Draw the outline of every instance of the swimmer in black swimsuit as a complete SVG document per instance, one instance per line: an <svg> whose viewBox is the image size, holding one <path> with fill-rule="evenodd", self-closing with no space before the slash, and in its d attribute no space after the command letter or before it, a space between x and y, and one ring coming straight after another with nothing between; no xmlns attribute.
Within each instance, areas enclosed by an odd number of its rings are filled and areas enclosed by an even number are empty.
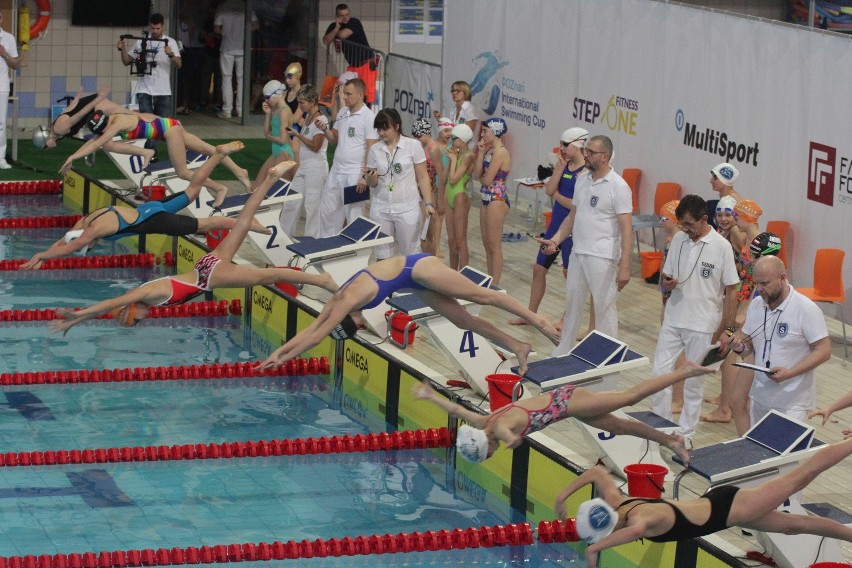
<svg viewBox="0 0 852 568"><path fill-rule="evenodd" d="M218 230L231 230L237 223L236 219L219 215L201 219L176 213L196 200L210 173L229 154L217 149L211 157L194 172L190 184L184 192L174 194L160 201L148 202L137 207L111 206L97 209L84 216L61 238L44 251L37 253L19 268L23 270L40 268L44 260L69 256L92 246L98 239L117 240L126 236L144 234L160 234L179 236ZM272 231L253 218L251 230L268 234ZM77 233L77 237L69 234Z"/></svg>
<svg viewBox="0 0 852 568"><path fill-rule="evenodd" d="M725 486L714 488L699 499L680 501L664 499L637 499L625 497L607 470L600 466L595 466L582 474L557 496L555 509L560 518L567 519L565 502L568 497L589 483L594 484L596 492L600 497L580 506L577 521L579 535L591 544L586 550L588 567L597 566L597 555L601 550L643 538L658 542L677 541L711 534L728 527L736 526L752 530L790 534L811 534L848 541L852 541L852 528L832 520L814 515L797 515L777 510L790 496L808 486L816 477L852 454L852 438L840 442L826 446L811 458L785 473L754 487L744 488ZM591 510L595 517L594 528L580 528L590 526L587 516Z"/></svg>
<svg viewBox="0 0 852 568"><path fill-rule="evenodd" d="M354 276L330 299L314 322L274 352L260 365L261 369L275 367L298 356L319 343L348 318L349 314L379 303L389 294L402 288L412 288L431 307L461 329L470 330L513 352L517 357L521 375L527 370L527 358L533 346L511 336L487 321L472 315L459 304L457 298L484 305L493 305L525 319L555 343L559 342L559 334L546 317L533 313L510 295L476 285L466 277L430 255L408 257L400 256L378 261Z"/></svg>
<svg viewBox="0 0 852 568"><path fill-rule="evenodd" d="M238 288L280 282L315 285L334 292L338 287L329 274L313 274L286 268L260 268L233 263L233 259L251 227L256 211L264 199L269 188L296 164L292 161L279 164L270 170L264 183L250 196L231 231L213 251L198 261L193 271L148 282L118 297L101 301L81 310L57 309L56 313L61 319L52 321L50 326L53 331L67 333L70 328L79 323L112 312L123 325L130 326L147 316L149 306L173 305L187 301L199 294L217 288ZM228 154L241 150L244 146L240 141L217 146L217 153Z"/></svg>

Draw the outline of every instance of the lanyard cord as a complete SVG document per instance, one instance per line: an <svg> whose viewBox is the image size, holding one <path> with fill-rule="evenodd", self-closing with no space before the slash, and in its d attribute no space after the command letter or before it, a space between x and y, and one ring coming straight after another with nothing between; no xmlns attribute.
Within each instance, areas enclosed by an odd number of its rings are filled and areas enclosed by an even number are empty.
<svg viewBox="0 0 852 568"><path fill-rule="evenodd" d="M769 335L766 334L767 319L769 311L768 306L764 306L764 319L762 331L764 336L763 357L762 357L765 363L767 369L771 367L769 358L771 355L772 342L778 322L782 314L783 310L779 309Z"/></svg>
<svg viewBox="0 0 852 568"><path fill-rule="evenodd" d="M695 262L689 274L685 280L681 281L679 279L681 272L680 267L682 255L683 246L687 243L687 239L681 242L678 257L677 268L678 266L678 285L682 284L689 280L693 274L696 267L700 260L701 255L703 252L703 250L707 243L702 241L701 245L702 245Z"/></svg>

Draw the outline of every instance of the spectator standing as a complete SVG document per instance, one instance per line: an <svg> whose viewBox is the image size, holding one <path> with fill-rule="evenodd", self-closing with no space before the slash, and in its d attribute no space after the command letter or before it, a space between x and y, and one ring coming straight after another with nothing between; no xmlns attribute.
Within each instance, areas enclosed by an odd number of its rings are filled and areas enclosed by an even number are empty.
<svg viewBox="0 0 852 568"><path fill-rule="evenodd" d="M323 45L327 47L334 41L337 50L342 52L349 66L355 68L359 67L374 54L370 48L369 42L361 22L358 18L351 17L351 13L347 4L341 3L335 7L335 21L329 25L322 39ZM346 44L339 40L346 40Z"/></svg>
<svg viewBox="0 0 852 568"><path fill-rule="evenodd" d="M9 71L18 68L20 63L17 50L16 40L11 34L2 29L3 17L3 13L0 11L0 169L10 169L11 167L6 160L6 149L7 145L6 130L6 123L8 112L8 102L11 84L10 80Z"/></svg>
<svg viewBox="0 0 852 568"><path fill-rule="evenodd" d="M220 50L220 65L222 77L222 111L218 114L219 118L230 118L232 114L238 118L242 117L245 31L246 4L244 0L227 0L217 9L214 21L214 33L222 39ZM251 18L252 30L258 30L258 21L256 16L252 11ZM236 84L236 102L234 96L233 78Z"/></svg>
<svg viewBox="0 0 852 568"><path fill-rule="evenodd" d="M140 112L153 114L163 117L173 116L173 105L171 87L171 69L179 70L182 64L177 43L171 37L164 35L164 17L158 13L150 15L148 34L151 41L147 41L143 51L143 40L137 40L129 53L124 39L118 40L117 47L123 64L128 67L140 58L148 62L150 73L137 76L136 91L136 102ZM144 147L156 150L156 140L147 140Z"/></svg>
<svg viewBox="0 0 852 568"><path fill-rule="evenodd" d="M319 219L322 191L327 179L329 171L327 152L328 141L322 130L328 126L328 120L319 108L319 92L311 85L304 85L298 90L297 97L299 108L299 120L300 128L297 132L293 127L286 131L299 140L299 168L293 179L292 188L302 194L305 211L305 219L304 236L317 237L320 224Z"/></svg>
<svg viewBox="0 0 852 568"><path fill-rule="evenodd" d="M381 140L370 148L365 174L367 183L374 190L369 217L381 224L384 233L394 237L401 256L405 256L420 252L421 200L424 206L427 217L434 214L432 183L428 173L425 153L420 141L401 135L402 120L396 109L389 108L379 111L374 120L374 126ZM393 245L382 245L375 248L376 260L383 260L393 256Z"/></svg>
<svg viewBox="0 0 852 568"><path fill-rule="evenodd" d="M568 215L550 239L538 239L546 246L542 253L551 254L557 253L557 244L563 242L569 235L573 235L573 247L569 262L571 268L568 272L566 282L566 306L560 343L553 355L565 355L574 347L584 302L591 292L595 321L595 329L617 338L618 320L616 305L617 293L629 283L632 240L632 195L629 186L610 166L613 150L612 142L608 137L599 135L589 139L583 149L586 171L579 176L575 185L572 207Z"/></svg>
<svg viewBox="0 0 852 568"><path fill-rule="evenodd" d="M816 388L814 369L831 358L831 345L823 313L815 303L796 291L788 282L783 262L777 256L764 256L755 263L753 273L755 289L758 294L750 304L743 327L731 339L729 347L746 361L767 368L765 372L754 372L754 378L748 393L749 407L747 412L744 404L738 404L746 399L745 393L738 389L748 386L748 381L735 381L738 391L731 396L731 405L738 433L742 435L771 409L801 421L807 420L808 411L816 407Z"/></svg>
<svg viewBox="0 0 852 568"><path fill-rule="evenodd" d="M319 237L335 236L346 224L359 216L366 216L365 200L346 204L344 198L344 188L355 186L350 195L361 194L369 189L363 171L370 148L378 139L378 134L373 126L374 114L365 104L363 98L366 86L361 78L347 80L343 88L344 108L338 113L332 127L318 120L313 123L321 129L329 142L337 144L331 169L322 193L320 218Z"/></svg>
<svg viewBox="0 0 852 568"><path fill-rule="evenodd" d="M476 151L476 145L480 138L480 115L479 110L475 107L471 101L472 97L472 92L469 84L464 81L456 81L451 86L450 91L453 103L453 106L446 115L455 124L465 124L470 128L473 133L473 137L469 146L471 150ZM436 110L433 114L436 120L440 120L441 114Z"/></svg>
<svg viewBox="0 0 852 568"><path fill-rule="evenodd" d="M663 322L654 356L652 373L656 376L671 371L678 356L683 352L688 360L702 360L712 345L720 340L720 349L725 351L735 328L736 300L736 286L740 283L730 243L709 225L706 202L698 195L686 195L676 207L676 215L682 230L674 236L661 273L661 286L664 291L670 291L671 295L665 307ZM681 434L692 439L699 420L703 395L704 377L699 376L687 379L684 385L684 403L679 422ZM653 412L672 420L672 389L668 388L652 396Z"/></svg>
<svg viewBox="0 0 852 568"><path fill-rule="evenodd" d="M177 115L189 115L198 106L200 98L199 86L201 75L201 67L204 56L204 47L202 30L198 20L199 14L187 4L182 4L178 25L178 39L183 49L181 53L181 67L178 73L177 100L177 107L175 111Z"/></svg>

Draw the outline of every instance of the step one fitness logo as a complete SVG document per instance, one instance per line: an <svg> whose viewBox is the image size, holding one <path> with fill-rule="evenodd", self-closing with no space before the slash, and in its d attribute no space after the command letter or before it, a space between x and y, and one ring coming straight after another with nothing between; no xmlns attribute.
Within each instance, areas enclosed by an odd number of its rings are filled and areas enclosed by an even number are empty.
<svg viewBox="0 0 852 568"><path fill-rule="evenodd" d="M598 122L603 122L612 132L623 132L629 135L637 135L639 107L639 101L620 96L611 95L602 113L600 104L592 99L574 98L572 118L594 125Z"/></svg>

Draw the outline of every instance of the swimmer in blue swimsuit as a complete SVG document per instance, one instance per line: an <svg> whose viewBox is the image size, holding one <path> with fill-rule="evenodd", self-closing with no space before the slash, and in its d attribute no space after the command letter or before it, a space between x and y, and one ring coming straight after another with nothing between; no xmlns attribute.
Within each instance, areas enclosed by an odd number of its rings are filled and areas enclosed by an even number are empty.
<svg viewBox="0 0 852 568"><path fill-rule="evenodd" d="M176 214L197 198L212 170L228 155L217 150L204 164L194 172L190 184L184 192L171 195L160 201L152 201L141 205L136 208L123 206L110 206L98 209L81 218L66 235L44 251L35 254L21 269L38 269L44 260L69 256L92 246L99 239L114 241L126 236L137 234L161 234L180 236L218 230L231 230L235 225L237 220L220 215L202 219ZM253 219L251 230L267 234L272 231Z"/></svg>
<svg viewBox="0 0 852 568"><path fill-rule="evenodd" d="M110 313L125 326L132 326L146 317L151 306L173 305L185 302L200 294L218 288L239 288L280 282L315 285L330 291L337 291L337 286L329 274L312 274L281 267L259 268L231 262L252 226L255 215L269 188L287 172L296 166L295 162L290 161L281 163L270 169L265 180L249 198L228 235L222 240L216 249L198 260L192 271L148 282L118 297L101 301L79 311L59 309L55 312L61 319L51 322L52 331L67 333L70 328L84 321ZM216 147L216 154L228 155L243 148L242 142L232 142Z"/></svg>
<svg viewBox="0 0 852 568"><path fill-rule="evenodd" d="M597 465L580 475L557 496L555 509L560 518L567 519L565 502L573 493L590 483L594 484L598 498L583 503L578 509L576 521L577 537L591 543L586 550L587 560L590 566L596 565L597 555L601 550L643 538L656 542L680 541L707 535L734 526L752 530L790 534L810 534L852 542L852 528L830 519L816 515L799 515L777 510L791 495L806 488L816 477L852 454L852 438L826 447L798 466L755 487L742 488L727 486L713 488L700 498L691 500L639 499L624 497L619 488L622 482L616 483L605 468ZM593 515L595 523L588 522Z"/></svg>
<svg viewBox="0 0 852 568"><path fill-rule="evenodd" d="M530 344L517 340L490 323L468 313L458 302L457 298L484 305L492 305L525 319L554 342L558 342L558 332L545 317L531 312L510 295L476 285L466 277L447 266L434 256L424 252L382 260L353 275L329 301L313 323L273 353L261 364L260 368L271 368L297 357L323 340L348 318L350 313L377 306L392 293L404 289L412 290L430 306L460 328L470 330L515 353L522 373L526 371L528 356L532 349Z"/></svg>
<svg viewBox="0 0 852 568"><path fill-rule="evenodd" d="M519 446L526 435L543 429L549 425L569 417L573 417L597 428L616 434L627 434L648 439L669 448L688 463L689 457L683 436L666 434L640 421L612 416L611 412L637 403L646 397L676 383L712 370L687 362L684 366L670 373L650 378L624 391L591 392L585 388L567 385L531 398L521 400L503 407L488 415L483 415L465 408L439 395L426 383L414 386L414 394L419 398L430 400L450 414L468 422L459 429L456 445L458 451L463 458L474 463L482 462L493 454L503 441L509 449Z"/></svg>

